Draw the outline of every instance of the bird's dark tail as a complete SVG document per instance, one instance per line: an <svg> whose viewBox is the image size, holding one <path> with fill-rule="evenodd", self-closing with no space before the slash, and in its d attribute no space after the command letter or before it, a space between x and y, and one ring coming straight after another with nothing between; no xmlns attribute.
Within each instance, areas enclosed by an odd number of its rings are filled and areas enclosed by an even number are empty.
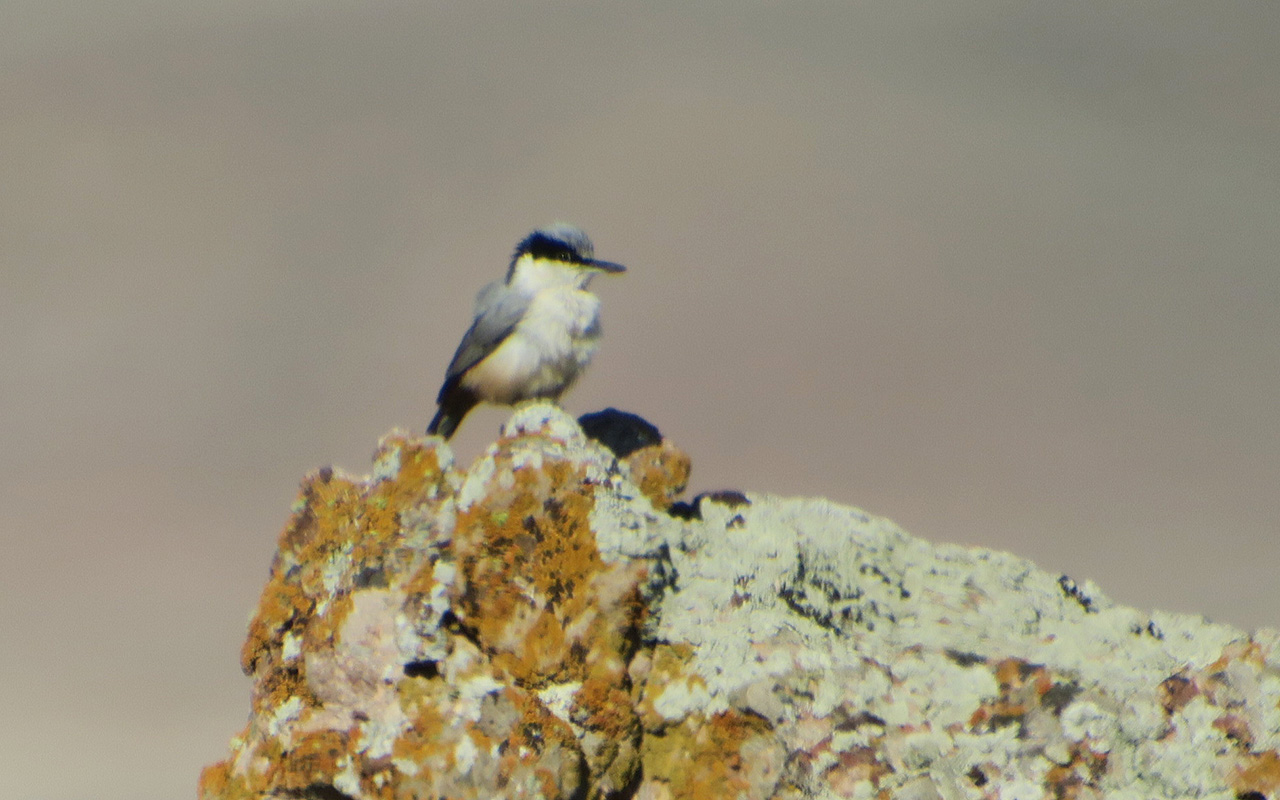
<svg viewBox="0 0 1280 800"><path fill-rule="evenodd" d="M446 385L440 396L438 410L427 428L427 435L437 434L448 440L452 436L467 414L478 402L476 396L470 391L459 386L452 386Z"/></svg>
<svg viewBox="0 0 1280 800"><path fill-rule="evenodd" d="M442 407L438 410L427 429L427 434L430 435L434 434L439 435L446 439L450 438L453 434L461 421L460 417L450 416L445 408Z"/></svg>

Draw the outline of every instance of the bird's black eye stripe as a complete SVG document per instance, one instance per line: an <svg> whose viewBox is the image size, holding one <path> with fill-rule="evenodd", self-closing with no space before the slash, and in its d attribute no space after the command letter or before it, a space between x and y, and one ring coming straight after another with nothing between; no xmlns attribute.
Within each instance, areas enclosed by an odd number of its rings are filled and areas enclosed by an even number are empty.
<svg viewBox="0 0 1280 800"><path fill-rule="evenodd" d="M517 251L517 255L527 253L536 258L573 262L580 260L576 252L562 241L541 234L535 233L522 242L520 247Z"/></svg>

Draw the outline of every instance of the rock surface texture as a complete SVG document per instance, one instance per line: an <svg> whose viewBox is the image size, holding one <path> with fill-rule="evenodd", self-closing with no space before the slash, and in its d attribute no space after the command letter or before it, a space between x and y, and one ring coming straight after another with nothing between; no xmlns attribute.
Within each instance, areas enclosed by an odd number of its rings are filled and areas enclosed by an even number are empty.
<svg viewBox="0 0 1280 800"><path fill-rule="evenodd" d="M722 493L705 497L680 519L665 512L688 476L688 459L668 443L647 446L620 462L553 406L533 403L518 410L497 442L464 473L440 439L390 434L381 442L372 474L361 479L324 469L305 479L241 654L252 683L252 713L226 760L205 768L198 787L201 800L393 798L946 798L1280 798L1280 633L1245 633L1184 615L1147 614L1112 604L1090 583L1078 585L1008 554L922 542L883 519L819 500Z"/></svg>

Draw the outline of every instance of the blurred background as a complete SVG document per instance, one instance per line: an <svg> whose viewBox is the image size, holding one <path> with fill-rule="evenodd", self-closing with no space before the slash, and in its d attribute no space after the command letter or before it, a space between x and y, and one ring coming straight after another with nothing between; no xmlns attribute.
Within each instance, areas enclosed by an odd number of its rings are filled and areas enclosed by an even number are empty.
<svg viewBox="0 0 1280 800"><path fill-rule="evenodd" d="M378 437L393 427L422 430L478 288L502 274L513 246L530 228L558 219L584 226L602 257L629 265L627 275L594 283L604 302L605 338L593 368L565 403L574 414L614 406L646 416L694 458L693 491L728 488L825 497L890 517L921 538L1010 550L1138 607L1193 612L1245 628L1280 624L1280 91L1280 6L1270 2L1035 3L988 0L926 3L367 3L242 0L6 0L0 10L0 701L0 767L7 797L52 800L192 798L200 766L222 758L249 709L237 651L300 478L322 464L365 473ZM476 412L454 441L463 465L483 450L507 412Z"/></svg>

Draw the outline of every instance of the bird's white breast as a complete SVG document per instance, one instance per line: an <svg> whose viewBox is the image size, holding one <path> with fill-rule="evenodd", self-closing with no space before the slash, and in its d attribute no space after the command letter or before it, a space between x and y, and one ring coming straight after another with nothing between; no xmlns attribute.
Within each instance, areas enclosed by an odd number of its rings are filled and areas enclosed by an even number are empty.
<svg viewBox="0 0 1280 800"><path fill-rule="evenodd" d="M535 293L515 329L491 354L468 371L462 382L489 400L509 404L525 399L545 397L556 398L570 386L589 362L596 348L599 331L599 299L590 293L573 287L563 286L543 289Z"/></svg>

